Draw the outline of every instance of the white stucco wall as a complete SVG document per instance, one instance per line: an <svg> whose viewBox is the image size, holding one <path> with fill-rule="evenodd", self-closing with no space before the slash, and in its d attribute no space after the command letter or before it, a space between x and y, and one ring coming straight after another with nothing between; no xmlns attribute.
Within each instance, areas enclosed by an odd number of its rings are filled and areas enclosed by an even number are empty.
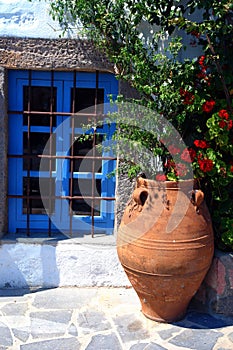
<svg viewBox="0 0 233 350"><path fill-rule="evenodd" d="M32 239L23 239L18 242L10 240L0 243L0 288L35 288L41 287L46 288L72 286L84 287L103 286L114 287L131 286L122 267L119 262L117 255L116 246L112 244L82 244L73 240L57 241L52 243L48 241L46 242L37 242Z"/></svg>
<svg viewBox="0 0 233 350"><path fill-rule="evenodd" d="M49 14L49 1L43 0L33 0L30 2L27 0L0 0L0 36L24 37L37 38L58 38L63 33L58 23L52 20L51 16ZM64 37L72 37L71 33L67 33Z"/></svg>

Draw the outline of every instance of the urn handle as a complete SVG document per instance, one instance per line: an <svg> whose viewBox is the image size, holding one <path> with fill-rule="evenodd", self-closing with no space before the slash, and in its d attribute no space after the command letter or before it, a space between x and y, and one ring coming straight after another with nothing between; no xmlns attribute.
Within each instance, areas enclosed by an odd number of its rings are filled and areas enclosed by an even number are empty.
<svg viewBox="0 0 233 350"><path fill-rule="evenodd" d="M198 213L199 209L199 208L202 203L204 199L204 193L200 190L194 190L193 193L193 203L195 208Z"/></svg>
<svg viewBox="0 0 233 350"><path fill-rule="evenodd" d="M133 193L133 199L136 204L138 211L141 211L147 199L148 195L148 190L144 188L136 188Z"/></svg>

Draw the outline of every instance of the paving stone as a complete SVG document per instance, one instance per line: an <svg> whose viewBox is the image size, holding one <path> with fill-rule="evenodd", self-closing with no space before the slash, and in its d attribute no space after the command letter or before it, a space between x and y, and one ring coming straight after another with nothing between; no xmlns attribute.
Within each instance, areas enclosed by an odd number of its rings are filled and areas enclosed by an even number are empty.
<svg viewBox="0 0 233 350"><path fill-rule="evenodd" d="M15 337L22 341L22 342L26 342L29 339L30 333L29 331L22 330L16 329L12 329L12 331Z"/></svg>
<svg viewBox="0 0 233 350"><path fill-rule="evenodd" d="M152 343L148 345L145 349L146 350L167 350L169 349L162 347L164 346L159 346L161 345L154 343Z"/></svg>
<svg viewBox="0 0 233 350"><path fill-rule="evenodd" d="M68 333L73 336L78 336L78 332L77 327L73 324L71 324L68 329Z"/></svg>
<svg viewBox="0 0 233 350"><path fill-rule="evenodd" d="M41 312L34 312L30 314L31 318L31 333L33 338L41 338L54 337L63 336L65 333L69 323L71 319L72 312L71 311L51 310L53 311Z"/></svg>
<svg viewBox="0 0 233 350"><path fill-rule="evenodd" d="M0 345L4 347L7 346L11 346L13 345L13 341L12 336L10 330L4 323L0 322Z"/></svg>
<svg viewBox="0 0 233 350"><path fill-rule="evenodd" d="M5 305L1 308L1 312L5 315L25 315L28 309L28 304L26 303L10 303Z"/></svg>
<svg viewBox="0 0 233 350"><path fill-rule="evenodd" d="M199 330L193 329L186 329L181 333L170 340L169 339L169 343L179 346L185 347L189 349L193 349L195 350L199 349L204 350L211 350L217 341L218 338L222 336L222 334L223 333L210 330L198 329Z"/></svg>
<svg viewBox="0 0 233 350"><path fill-rule="evenodd" d="M11 329L16 328L14 329L19 329L27 328L30 324L30 320L28 316L20 315L22 316L12 315L8 315L4 316L0 316L0 323L2 322L8 326Z"/></svg>
<svg viewBox="0 0 233 350"><path fill-rule="evenodd" d="M116 335L112 333L113 334L105 335L97 335L93 336L91 341L86 348L86 350L123 350L118 339Z"/></svg>
<svg viewBox="0 0 233 350"><path fill-rule="evenodd" d="M20 346L20 350L78 350L80 349L80 345L78 341L75 337L71 337L73 338L65 338L59 339L47 340L25 344Z"/></svg>
<svg viewBox="0 0 233 350"><path fill-rule="evenodd" d="M61 288L63 289L44 290L26 295L0 297L0 350L81 350L138 350L166 350L170 349L205 350L233 350L233 320L220 315L211 315L190 311L184 320L171 324L163 324L146 319L138 310L138 305L127 307L126 299L131 300L131 294L126 290L87 288ZM121 293L124 293L124 304L121 303ZM73 315L78 315L74 320Z"/></svg>
<svg viewBox="0 0 233 350"><path fill-rule="evenodd" d="M49 311L42 311L32 312L30 313L30 317L33 319L38 319L45 320L49 321L62 323L66 323L66 324L70 322L72 314L72 311L68 310L53 310Z"/></svg>
<svg viewBox="0 0 233 350"><path fill-rule="evenodd" d="M126 315L115 318L114 317L114 321L117 327L117 329L120 335L123 340L123 342L127 342L133 340L141 340L146 338L150 336L149 335L148 331L144 326L141 320L136 318L133 314L129 314L131 315Z"/></svg>
<svg viewBox="0 0 233 350"><path fill-rule="evenodd" d="M135 344L130 347L130 350L145 350L146 348L149 344L150 343L137 343L139 344Z"/></svg>
<svg viewBox="0 0 233 350"><path fill-rule="evenodd" d="M88 304L91 298L95 297L97 294L97 289L91 288L86 290L84 287L83 289L77 288L78 289L72 288L72 293L69 288L59 288L52 290L48 290L42 291L37 293L32 304L35 307L39 309L76 309L84 306Z"/></svg>
<svg viewBox="0 0 233 350"><path fill-rule="evenodd" d="M167 350L167 349L157 344L153 343L146 343L148 344L144 343L145 344L140 343L142 344L136 344L131 347L130 350Z"/></svg>
<svg viewBox="0 0 233 350"><path fill-rule="evenodd" d="M87 311L80 313L77 320L78 324L78 326L85 329L89 332L90 329L95 329L95 331L102 331L107 330L112 328L111 325L106 318L104 313L103 312L95 311Z"/></svg>
<svg viewBox="0 0 233 350"><path fill-rule="evenodd" d="M171 328L159 331L158 332L159 336L164 340L166 340L172 337L176 333L180 332L181 330L181 328L176 326L172 326Z"/></svg>
<svg viewBox="0 0 233 350"><path fill-rule="evenodd" d="M49 338L54 338L58 337L63 336L65 335L66 329L65 325L62 323L57 323L49 321L41 320L36 320L32 319L31 326L31 334L33 338L42 338L40 339Z"/></svg>

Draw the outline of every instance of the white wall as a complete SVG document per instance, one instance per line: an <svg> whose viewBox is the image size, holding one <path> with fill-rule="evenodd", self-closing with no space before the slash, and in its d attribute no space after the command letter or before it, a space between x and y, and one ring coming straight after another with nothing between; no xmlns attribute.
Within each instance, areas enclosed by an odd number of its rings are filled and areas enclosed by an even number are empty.
<svg viewBox="0 0 233 350"><path fill-rule="evenodd" d="M86 287L101 286L118 287L131 286L123 269L118 260L116 248L114 245L82 244L78 242L74 243L70 240L53 243L38 243L26 239L25 243L10 241L0 245L0 288L24 288L41 287L45 288L71 286Z"/></svg>
<svg viewBox="0 0 233 350"><path fill-rule="evenodd" d="M30 2L27 0L0 0L0 36L24 37L37 38L57 38L63 33L58 23L52 20L51 16L49 14L49 1L43 0L33 0ZM72 36L69 32L65 37Z"/></svg>

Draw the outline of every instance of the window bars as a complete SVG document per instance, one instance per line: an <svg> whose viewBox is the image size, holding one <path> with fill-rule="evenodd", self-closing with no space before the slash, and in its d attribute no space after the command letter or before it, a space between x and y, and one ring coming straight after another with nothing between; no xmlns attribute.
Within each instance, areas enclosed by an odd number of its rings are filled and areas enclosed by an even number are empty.
<svg viewBox="0 0 233 350"><path fill-rule="evenodd" d="M76 140L75 127L77 118L84 120L91 117L95 126L99 117L104 118L104 111L99 109L100 103L104 103L104 90L99 88L99 71L95 72L95 89L77 88L77 72L73 70L73 87L71 93L70 112L64 112L57 109L57 100L58 96L54 81L54 71L51 71L50 86L35 86L32 82L32 71L28 70L28 84L23 87L23 109L18 111L8 110L9 118L11 114L21 115L22 119L23 131L22 144L23 142L23 150L21 154L9 154L8 158L18 159L22 159L24 175L22 181L22 194L8 194L8 198L13 198L16 200L21 200L23 214L26 215L26 233L29 237L32 231L31 224L33 215L48 215L48 236L52 236L53 226L50 218L55 209L55 200L68 201L69 205L69 226L67 229L71 238L72 236L73 226L73 215L87 215L91 216L91 235L94 236L95 230L95 216L100 215L101 201L115 201L114 196L101 196L101 180L97 180L95 176L96 172L101 171L101 166L103 161L108 161L115 160L115 157L105 156L96 149L96 145L103 140L95 128L90 140L84 141L84 145L71 142L70 147L69 154L65 155L58 155L56 149L56 139L52 137L54 129L58 125L57 121L57 117L70 117L71 129L71 140ZM65 159L70 162L68 175L69 177L69 189L67 195L59 194L55 194L55 180L52 174L56 166L56 160ZM84 158L88 161L89 171L92 175L91 180L91 185L86 193L81 193L78 178L74 178L74 173L78 171L81 163ZM49 177L41 180L46 187L48 195L43 197L42 203L39 182L39 172L41 157L47 162ZM85 114L79 111L84 108L93 106L90 113ZM49 145L47 154L43 153L45 144L49 141ZM84 148L89 149L86 153Z"/></svg>

